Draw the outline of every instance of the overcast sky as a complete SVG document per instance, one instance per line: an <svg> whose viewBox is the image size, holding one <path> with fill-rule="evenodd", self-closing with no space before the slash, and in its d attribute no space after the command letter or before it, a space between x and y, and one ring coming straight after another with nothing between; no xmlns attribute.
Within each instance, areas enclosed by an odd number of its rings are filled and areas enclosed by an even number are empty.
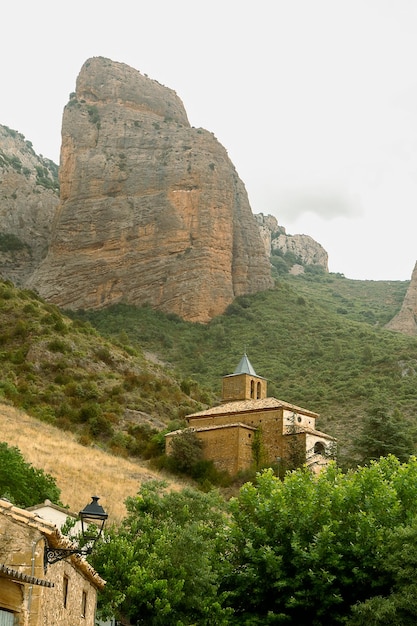
<svg viewBox="0 0 417 626"><path fill-rule="evenodd" d="M102 56L127 64L176 91L184 104L191 125L211 130L227 151L247 189L253 213L273 214L289 234L306 233L322 244L329 254L329 269L351 278L377 280L409 280L417 257L417 0L145 0L83 0L62 4L54 0L16 0L2 5L0 46L1 72L0 123L21 132L38 153L59 163L61 118L81 67L89 57Z"/></svg>

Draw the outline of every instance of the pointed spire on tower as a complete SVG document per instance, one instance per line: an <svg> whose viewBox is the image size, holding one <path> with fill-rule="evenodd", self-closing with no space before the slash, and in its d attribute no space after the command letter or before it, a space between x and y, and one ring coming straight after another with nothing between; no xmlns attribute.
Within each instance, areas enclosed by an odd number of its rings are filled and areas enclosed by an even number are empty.
<svg viewBox="0 0 417 626"><path fill-rule="evenodd" d="M255 371L248 358L245 352L240 361L237 367L234 372L234 374L248 374L252 376L258 376Z"/></svg>

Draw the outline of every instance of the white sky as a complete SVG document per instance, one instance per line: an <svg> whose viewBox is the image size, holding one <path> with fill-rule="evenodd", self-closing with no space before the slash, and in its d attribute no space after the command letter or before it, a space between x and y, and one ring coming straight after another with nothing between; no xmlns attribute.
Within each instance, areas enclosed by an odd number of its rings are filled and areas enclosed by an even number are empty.
<svg viewBox="0 0 417 626"><path fill-rule="evenodd" d="M253 212L275 215L288 234L306 233L321 243L329 254L329 271L344 273L349 278L380 280L409 280L417 255L417 0L117 0L73 0L64 4L50 0L15 0L2 6L0 48L0 123L20 132L33 144L35 151L59 163L61 116L82 65L91 56L102 56L127 64L176 91L183 102L191 125L211 130L227 151L246 187Z"/></svg>

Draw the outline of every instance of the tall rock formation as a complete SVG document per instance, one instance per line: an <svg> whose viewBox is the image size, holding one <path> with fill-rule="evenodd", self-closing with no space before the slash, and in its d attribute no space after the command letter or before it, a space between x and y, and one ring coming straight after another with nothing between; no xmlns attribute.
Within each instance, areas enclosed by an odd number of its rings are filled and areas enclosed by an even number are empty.
<svg viewBox="0 0 417 626"><path fill-rule="evenodd" d="M302 234L288 235L285 228L278 225L278 221L274 216L268 215L266 216L262 214L255 215L263 242L268 256L278 250L284 257L287 253L291 253L299 262L292 268L295 274L304 271L302 266L309 265L314 265L322 267L325 272L328 272L328 255L325 249L316 241L312 237Z"/></svg>
<svg viewBox="0 0 417 626"><path fill-rule="evenodd" d="M417 261L412 274L410 283L400 310L394 317L392 320L385 325L387 329L400 332L409 335L417 335Z"/></svg>
<svg viewBox="0 0 417 626"><path fill-rule="evenodd" d="M61 196L48 255L30 281L30 286L37 289L41 296L63 308L75 309L102 308L121 301L138 305L146 303L167 312L173 312L190 321L205 322L224 311L236 296L266 289L272 286L269 262L250 206L245 188L225 150L210 132L190 127L183 104L176 93L128 66L103 58L92 58L85 62L77 79L76 90L65 108L63 117L60 174Z"/></svg>
<svg viewBox="0 0 417 626"><path fill-rule="evenodd" d="M301 234L290 235L284 234L279 234L277 238L272 241L272 249L278 249L285 255L288 251L299 258L302 265L316 265L321 267L328 273L328 255L324 248L309 235Z"/></svg>
<svg viewBox="0 0 417 626"><path fill-rule="evenodd" d="M0 124L0 276L13 281L17 286L24 286L26 281L46 255L51 237L51 227L56 208L59 202L58 167L49 160L35 154L31 144L21 133Z"/></svg>

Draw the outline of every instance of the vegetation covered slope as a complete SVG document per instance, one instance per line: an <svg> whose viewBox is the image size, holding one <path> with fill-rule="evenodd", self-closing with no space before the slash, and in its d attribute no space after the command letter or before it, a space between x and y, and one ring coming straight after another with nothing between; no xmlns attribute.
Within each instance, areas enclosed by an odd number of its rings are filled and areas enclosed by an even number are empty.
<svg viewBox="0 0 417 626"><path fill-rule="evenodd" d="M155 352L174 366L188 388L206 386L214 398L219 395L221 376L232 373L242 353L246 351L257 373L268 378L268 395L311 409L321 415L317 427L339 438L342 456L347 454L353 439L358 435L364 416L377 407L384 407L388 414L398 409L414 430L416 424L417 396L415 390L417 371L417 339L385 330L384 325L401 306L407 283L391 282L353 281L337 275L306 275L302 277L288 277L278 280L274 289L251 296L239 297L225 312L206 325L185 323L175 316L166 316L147 307L139 309L122 305L103 311L80 314L82 318L88 320L103 334L116 337L122 328L131 345Z"/></svg>
<svg viewBox="0 0 417 626"><path fill-rule="evenodd" d="M0 288L0 399L23 409L31 415L67 430L75 431L83 443L98 441L114 452L130 454L139 453L142 428L158 428L202 406L182 392L179 384L166 369L147 360L141 351L102 338L91 325L65 317L57 308L42 301L33 292L16 289L10 282L2 282Z"/></svg>
<svg viewBox="0 0 417 626"><path fill-rule="evenodd" d="M61 430L12 407L0 403L0 426L1 440L6 440L9 446L17 447L27 462L53 476L61 493L60 499L69 510L76 513L88 503L92 495L97 495L101 498L100 502L109 514L110 522L119 522L126 514L125 501L127 497L136 495L142 484L150 480L161 478L161 474L153 471L138 462L110 454L96 447L86 447L77 442L76 434ZM180 489L182 483L170 480L168 485L174 490Z"/></svg>
<svg viewBox="0 0 417 626"><path fill-rule="evenodd" d="M245 350L258 374L268 378L268 394L321 414L317 427L338 438L340 446L339 458L349 457L352 442L360 432L363 419L373 411L382 409L389 415L396 411L403 415L413 435L417 421L417 395L415 391L417 372L417 339L385 330L384 325L401 306L407 283L389 282L353 281L337 275L307 274L303 277L286 277L278 280L274 289L238 299L221 315L205 325L185 322L176 316L163 314L150 308L121 305L100 311L80 312L67 317L55 307L40 300L32 292L16 290L10 283L0 284L0 365L2 369L0 393L3 398L35 416L64 428L78 430L84 444L99 439L115 452L141 455L137 428L128 423L129 409L137 417L144 414L153 418L158 427L219 400L221 376L232 373ZM158 356L160 365L155 365L144 357L149 353Z"/></svg>

